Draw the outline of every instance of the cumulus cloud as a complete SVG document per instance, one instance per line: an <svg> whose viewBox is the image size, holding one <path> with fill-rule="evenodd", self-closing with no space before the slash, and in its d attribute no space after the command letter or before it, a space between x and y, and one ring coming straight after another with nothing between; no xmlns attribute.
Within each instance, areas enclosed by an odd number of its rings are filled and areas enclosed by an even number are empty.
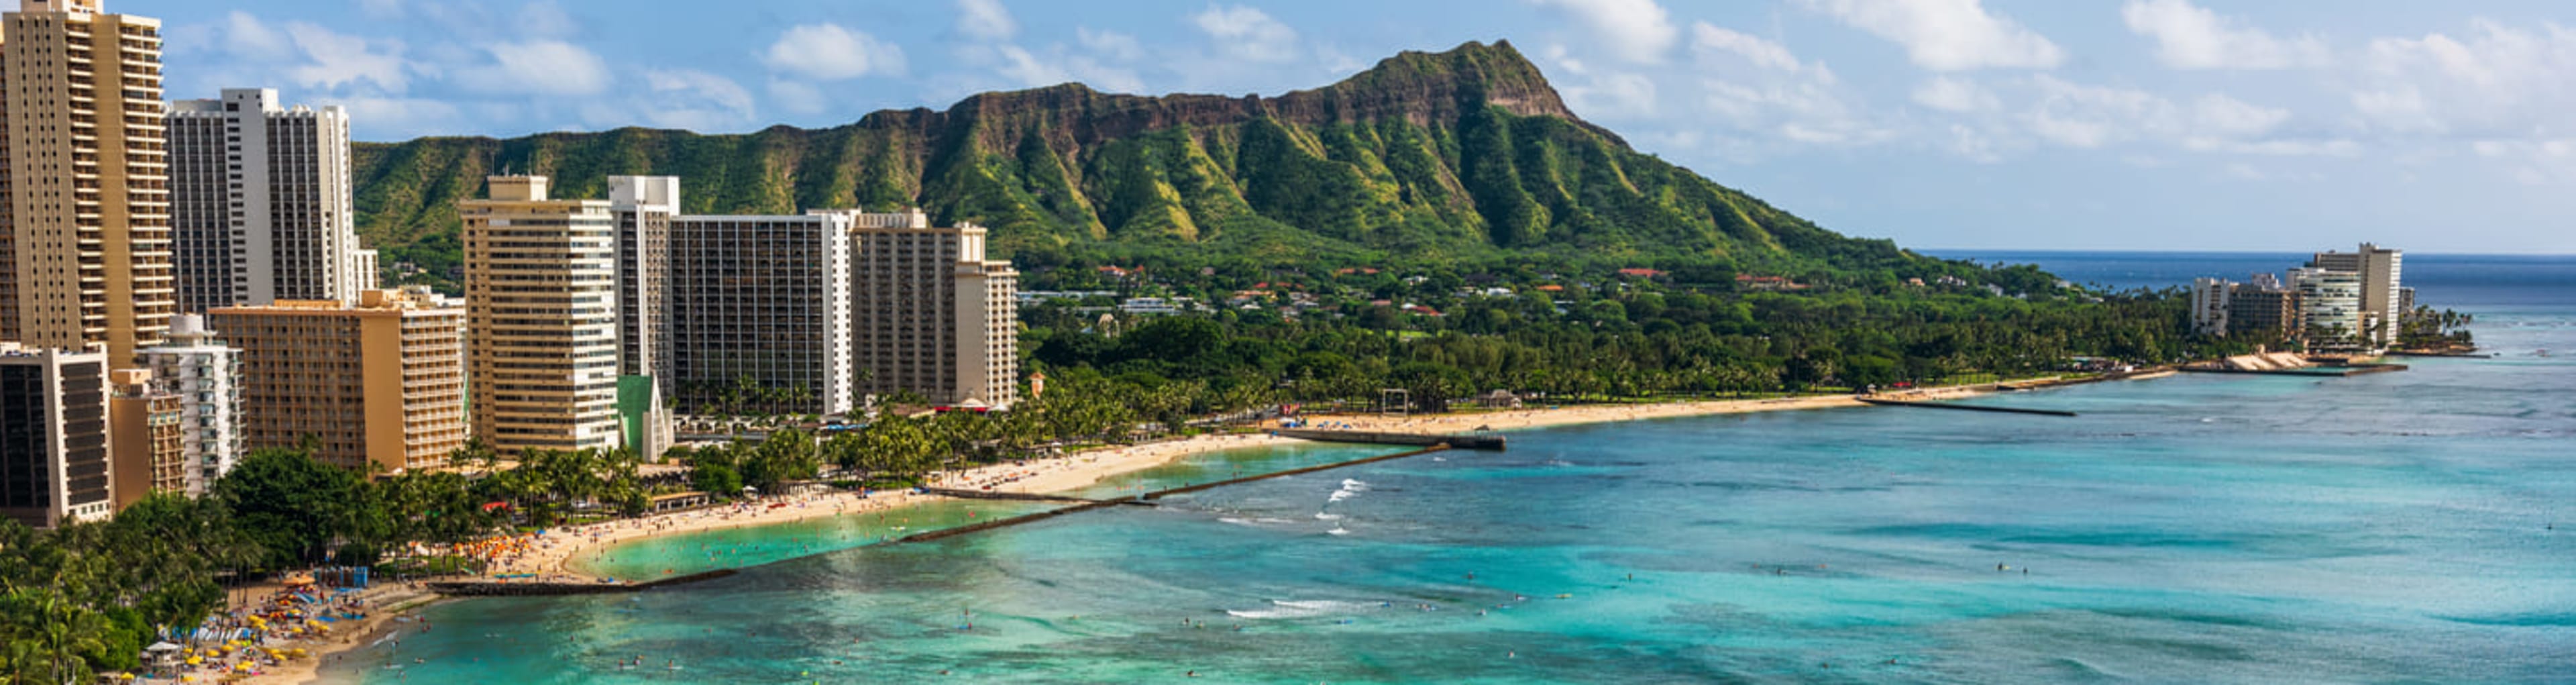
<svg viewBox="0 0 2576 685"><path fill-rule="evenodd" d="M1076 27L1077 41L1084 48L1116 60L1131 61L1141 59L1145 52L1140 42L1133 36L1109 30L1096 30L1086 27Z"/></svg>
<svg viewBox="0 0 2576 685"><path fill-rule="evenodd" d="M2131 0L2122 9L2123 20L2132 31L2155 40L2158 60L2170 66L2185 69L2272 69L2321 65L2327 62L2329 52L2323 42L2311 37L2284 39L2193 4L2188 0Z"/></svg>
<svg viewBox="0 0 2576 685"><path fill-rule="evenodd" d="M1016 36L1019 27L1012 15L1001 5L999 0L958 0L959 17L957 23L958 32L969 37L986 40L1008 40Z"/></svg>
<svg viewBox="0 0 2576 685"><path fill-rule="evenodd" d="M1704 53L1722 53L1736 55L1760 67L1788 71L1798 71L1802 66L1798 58L1779 43L1699 21L1693 25L1693 48Z"/></svg>
<svg viewBox="0 0 2576 685"><path fill-rule="evenodd" d="M1219 52L1234 58L1253 62L1276 63L1294 60L1300 54L1297 32L1258 9L1244 6L1211 7L1191 16L1192 23L1218 46Z"/></svg>
<svg viewBox="0 0 2576 685"><path fill-rule="evenodd" d="M1654 0L1532 0L1535 4L1556 8L1569 14L1595 34L1607 51L1629 62L1648 64L1661 63L1679 40L1680 30L1672 23L1668 12Z"/></svg>
<svg viewBox="0 0 2576 685"><path fill-rule="evenodd" d="M2552 22L2526 29L2479 19L2464 38L2436 32L2420 38L2383 38L2372 41L2364 53L2359 85L2349 97L2352 106L2376 130L2398 133L2517 138L2566 136L2565 113L2576 107L2576 31Z"/></svg>
<svg viewBox="0 0 2576 685"><path fill-rule="evenodd" d="M1961 113L1993 110L2001 105L1994 93L1973 81L1945 76L1936 76L1918 85L1912 93L1912 100L1926 107L1947 112Z"/></svg>
<svg viewBox="0 0 2576 685"><path fill-rule="evenodd" d="M734 129L754 122L757 110L750 92L732 80L712 73L690 69L648 70L644 75L649 98L640 109L646 123L652 126L710 132ZM619 125L626 122L614 119L605 125Z"/></svg>
<svg viewBox="0 0 2576 685"><path fill-rule="evenodd" d="M1050 54L1042 55L1017 46L1001 46L997 51L1003 63L996 69L1006 78L1013 80L1017 86L1043 86L1071 82L1081 82L1096 89L1113 92L1143 92L1143 82L1134 70L1112 65L1095 58L1058 47Z"/></svg>
<svg viewBox="0 0 2576 685"><path fill-rule="evenodd" d="M1903 46L1914 65L1937 71L1956 71L1985 68L2052 68L2063 62L2066 54L2055 43L2005 17L1988 12L1978 0L1801 0L1802 4L1833 17L1842 22Z"/></svg>
<svg viewBox="0 0 2576 685"><path fill-rule="evenodd" d="M488 62L463 67L455 72L453 82L470 90L498 94L573 96L598 94L607 91L613 79L605 62L585 48L555 40L533 40L522 42L486 44L481 49L490 56Z"/></svg>
<svg viewBox="0 0 2576 685"><path fill-rule="evenodd" d="M875 74L890 74L903 72L905 59L899 46L880 41L866 33L831 23L797 25L788 29L767 49L763 60L772 68L820 80L844 80Z"/></svg>

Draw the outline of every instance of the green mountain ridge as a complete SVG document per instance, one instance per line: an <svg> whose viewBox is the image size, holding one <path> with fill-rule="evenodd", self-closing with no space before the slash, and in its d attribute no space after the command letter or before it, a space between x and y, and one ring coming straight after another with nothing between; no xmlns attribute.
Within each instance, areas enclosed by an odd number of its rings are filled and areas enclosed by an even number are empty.
<svg viewBox="0 0 2576 685"><path fill-rule="evenodd" d="M609 175L680 175L686 212L695 213L791 213L810 208L923 206L939 223L972 222L992 228L996 249L1013 253L1115 254L1120 250L1204 247L1266 261L1396 255L1429 258L1538 250L1611 257L1706 259L1752 268L1825 265L1866 269L1922 260L1885 241L1847 238L1637 150L1613 133L1575 117L1538 69L1507 42L1469 43L1441 53L1404 52L1334 85L1271 97L1106 95L1079 84L971 96L946 109L879 110L850 125L815 130L778 126L747 134L710 135L639 128L510 138L440 137L353 146L361 235L393 261L411 261L436 273L456 263L456 200L479 196L485 175L507 171L552 175L559 197L603 197Z"/></svg>

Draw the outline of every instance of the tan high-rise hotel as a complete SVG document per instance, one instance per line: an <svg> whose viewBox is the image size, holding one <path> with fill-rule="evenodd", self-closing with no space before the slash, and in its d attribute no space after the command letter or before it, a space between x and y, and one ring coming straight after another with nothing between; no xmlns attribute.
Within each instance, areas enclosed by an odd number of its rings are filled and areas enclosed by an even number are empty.
<svg viewBox="0 0 2576 685"><path fill-rule="evenodd" d="M496 451L512 456L531 448L561 450L617 447L623 443L616 409L618 369L615 224L609 200L549 200L543 176L495 176L488 179L490 199L461 201L474 433Z"/></svg>
<svg viewBox="0 0 2576 685"><path fill-rule="evenodd" d="M104 13L101 0L20 0L21 8L0 21L0 161L0 288L0 338L40 348L79 349L102 344L112 365L130 365L136 350L160 343L175 308L158 19Z"/></svg>
<svg viewBox="0 0 2576 685"><path fill-rule="evenodd" d="M296 447L310 438L317 461L365 472L371 469L387 472L444 465L450 453L466 441L464 356L462 350L463 310L430 306L399 291L365 291L354 303L330 300L281 300L271 305L215 308L206 317L240 353L244 430L249 448Z"/></svg>

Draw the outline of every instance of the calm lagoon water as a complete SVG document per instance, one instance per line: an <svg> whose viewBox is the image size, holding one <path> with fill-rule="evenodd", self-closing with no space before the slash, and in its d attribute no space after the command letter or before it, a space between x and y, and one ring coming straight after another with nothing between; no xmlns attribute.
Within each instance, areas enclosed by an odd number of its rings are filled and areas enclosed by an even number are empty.
<svg viewBox="0 0 2576 685"><path fill-rule="evenodd" d="M801 554L855 543L880 526L872 520L713 533L624 548L602 563L637 570L786 559L726 579L633 596L458 601L424 611L436 627L356 654L332 678L367 683L1183 682L1336 683L2029 682L2566 682L2576 678L2576 392L2576 303L2537 300L2459 306L2479 314L2479 338L2502 358L2418 360L2410 372L2337 379L2193 376L1990 397L1977 402L2081 411L2070 418L1880 408L1680 419L1521 432L1510 451L1407 459L1195 493L1154 509L1114 508L934 543ZM1099 488L1157 486L1375 453L1365 448L1311 446L1217 455ZM926 526L1024 509L982 503L913 512Z"/></svg>

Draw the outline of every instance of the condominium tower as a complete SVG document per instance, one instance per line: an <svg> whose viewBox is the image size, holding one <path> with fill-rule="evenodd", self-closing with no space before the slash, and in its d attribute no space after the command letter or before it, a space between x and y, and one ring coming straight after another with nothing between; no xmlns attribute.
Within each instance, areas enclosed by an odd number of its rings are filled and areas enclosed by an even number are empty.
<svg viewBox="0 0 2576 685"><path fill-rule="evenodd" d="M282 300L270 305L216 308L207 317L241 353L245 434L250 448L295 447L311 439L316 460L351 469L391 471L441 466L466 441L464 356L461 336L466 312L453 308L436 308L396 291L363 291L354 302L323 300Z"/></svg>
<svg viewBox="0 0 2576 685"><path fill-rule="evenodd" d="M377 276L362 259L355 231L350 172L349 117L341 107L283 107L275 89L224 89L218 99L174 101L169 119L171 197L180 311L193 312L234 305L264 305L280 300L345 300L376 286Z"/></svg>
<svg viewBox="0 0 2576 685"><path fill-rule="evenodd" d="M622 444L616 404L619 366L614 225L608 200L549 200L545 176L495 176L488 178L490 199L461 201L469 340L468 357L473 390L474 433L497 451L513 456L529 449L613 448Z"/></svg>
<svg viewBox="0 0 2576 685"><path fill-rule="evenodd" d="M934 404L1006 407L1016 402L1016 273L1007 261L986 261L986 229L974 225L932 228L924 214L916 210L904 213L857 215L852 248L853 355L862 391L879 395L912 390Z"/></svg>
<svg viewBox="0 0 2576 685"><path fill-rule="evenodd" d="M813 211L801 216L682 216L670 224L667 292L669 348L680 410L701 413L831 414L850 410L855 397L852 358L851 230L856 211Z"/></svg>
<svg viewBox="0 0 2576 685"><path fill-rule="evenodd" d="M2310 267L2291 270L2292 287L2298 294L2301 325L2308 335L2311 350L2328 351L2352 351L2364 346L2362 337L2365 333L2361 275L2352 271Z"/></svg>
<svg viewBox="0 0 2576 685"><path fill-rule="evenodd" d="M2371 347L2383 347L2393 343L2398 336L2401 317L2407 312L2402 307L2402 251L2380 247L2370 243L2362 243L2355 253L2327 252L2315 253L2310 267L2353 273L2359 277L2359 308L2363 320L2353 331L2355 335L2366 338Z"/></svg>
<svg viewBox="0 0 2576 685"><path fill-rule="evenodd" d="M100 0L20 0L21 10L0 16L0 21L0 140L0 240L0 338L36 348L82 349L103 344L110 365L128 364L136 350L160 343L175 305L161 80L159 20L104 12Z"/></svg>
<svg viewBox="0 0 2576 685"><path fill-rule="evenodd" d="M230 471L244 453L241 351L222 342L205 325L203 315L185 314L173 317L168 344L142 350L137 363L152 371L154 382L177 394L181 400L181 430L188 492L202 495L209 491L212 482Z"/></svg>
<svg viewBox="0 0 2576 685"><path fill-rule="evenodd" d="M99 351L76 352L27 348L14 343L0 343L0 514L34 528L50 528L72 521L102 520L112 514L108 417L108 355Z"/></svg>
<svg viewBox="0 0 2576 685"><path fill-rule="evenodd" d="M625 445L644 458L656 458L671 444L674 430L670 403L675 394L666 290L671 223L681 207L678 177L610 176L610 212L614 220L617 267L618 416L623 425Z"/></svg>

